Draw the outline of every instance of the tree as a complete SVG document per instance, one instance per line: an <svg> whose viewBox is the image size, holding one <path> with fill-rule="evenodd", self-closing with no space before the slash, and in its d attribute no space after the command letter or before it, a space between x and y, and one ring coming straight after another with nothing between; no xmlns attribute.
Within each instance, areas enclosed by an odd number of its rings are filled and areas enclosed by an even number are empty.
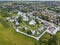
<svg viewBox="0 0 60 45"><path fill-rule="evenodd" d="M23 26L22 31L25 32L25 28Z"/></svg>
<svg viewBox="0 0 60 45"><path fill-rule="evenodd" d="M27 9L25 8L21 8L21 12L22 12L26 13L27 11Z"/></svg>
<svg viewBox="0 0 60 45"><path fill-rule="evenodd" d="M45 20L49 21L49 16L45 15L41 15L41 17L44 21Z"/></svg>
<svg viewBox="0 0 60 45"><path fill-rule="evenodd" d="M51 36L53 37L49 39L47 44L50 45L57 45L56 41L57 39L57 37L55 36Z"/></svg>
<svg viewBox="0 0 60 45"><path fill-rule="evenodd" d="M6 17L10 16L8 12L2 9L1 9L0 13L2 17Z"/></svg>
<svg viewBox="0 0 60 45"><path fill-rule="evenodd" d="M35 12L34 11L33 16L35 16L36 19L36 16L40 16L40 13L39 12Z"/></svg>
<svg viewBox="0 0 60 45"><path fill-rule="evenodd" d="M22 22L22 17L19 17L18 20L18 22Z"/></svg>
<svg viewBox="0 0 60 45"><path fill-rule="evenodd" d="M55 17L59 20L57 21L60 22L60 17L59 16Z"/></svg>
<svg viewBox="0 0 60 45"><path fill-rule="evenodd" d="M31 35L33 33L29 30L28 29L27 34Z"/></svg>
<svg viewBox="0 0 60 45"><path fill-rule="evenodd" d="M38 25L39 23L39 22L36 18L35 20Z"/></svg>
<svg viewBox="0 0 60 45"><path fill-rule="evenodd" d="M41 40L41 38L39 41L40 45L47 45L48 40L46 39Z"/></svg>

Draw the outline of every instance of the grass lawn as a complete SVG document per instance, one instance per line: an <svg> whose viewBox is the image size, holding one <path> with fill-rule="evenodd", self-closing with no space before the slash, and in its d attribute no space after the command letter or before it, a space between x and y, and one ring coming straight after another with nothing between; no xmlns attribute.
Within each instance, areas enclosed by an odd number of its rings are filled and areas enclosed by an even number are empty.
<svg viewBox="0 0 60 45"><path fill-rule="evenodd" d="M51 38L50 34L48 33L46 33L39 39L44 40L42 39L47 39L47 40Z"/></svg>
<svg viewBox="0 0 60 45"><path fill-rule="evenodd" d="M12 13L11 15L12 17L17 16L17 15L16 11L15 13Z"/></svg>
<svg viewBox="0 0 60 45"><path fill-rule="evenodd" d="M43 25L41 24L31 25L27 24L24 22L20 23L20 26L23 26L21 27L25 26L32 30L36 30L37 32L38 28L39 28Z"/></svg>
<svg viewBox="0 0 60 45"><path fill-rule="evenodd" d="M56 35L57 37L57 42L56 40L57 44L58 45L60 45L60 31L58 31Z"/></svg>
<svg viewBox="0 0 60 45"><path fill-rule="evenodd" d="M43 40L44 41L47 43L48 42L51 37L52 39L52 36L50 34L46 33L40 38L41 44ZM60 45L60 31L58 31L56 35L55 35L57 39L56 42L57 44L55 45ZM46 44L45 43L45 45L46 45Z"/></svg>

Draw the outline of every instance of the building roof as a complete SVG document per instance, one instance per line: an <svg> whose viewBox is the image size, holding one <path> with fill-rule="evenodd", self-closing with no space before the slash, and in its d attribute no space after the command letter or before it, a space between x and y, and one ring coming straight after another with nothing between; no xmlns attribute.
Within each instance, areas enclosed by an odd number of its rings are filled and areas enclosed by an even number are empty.
<svg viewBox="0 0 60 45"><path fill-rule="evenodd" d="M36 24L35 20L32 19L29 23L31 25L35 25Z"/></svg>
<svg viewBox="0 0 60 45"><path fill-rule="evenodd" d="M15 25L19 25L19 22L16 21Z"/></svg>
<svg viewBox="0 0 60 45"><path fill-rule="evenodd" d="M33 36L35 34L35 30L31 30Z"/></svg>
<svg viewBox="0 0 60 45"><path fill-rule="evenodd" d="M20 32L18 28L16 28L16 32Z"/></svg>
<svg viewBox="0 0 60 45"><path fill-rule="evenodd" d="M29 21L29 18L25 15L23 15L23 20L25 21Z"/></svg>
<svg viewBox="0 0 60 45"><path fill-rule="evenodd" d="M53 34L57 34L55 33L59 30L55 27L49 27L47 31L48 33Z"/></svg>
<svg viewBox="0 0 60 45"><path fill-rule="evenodd" d="M19 12L16 14L21 15L24 13L19 11Z"/></svg>

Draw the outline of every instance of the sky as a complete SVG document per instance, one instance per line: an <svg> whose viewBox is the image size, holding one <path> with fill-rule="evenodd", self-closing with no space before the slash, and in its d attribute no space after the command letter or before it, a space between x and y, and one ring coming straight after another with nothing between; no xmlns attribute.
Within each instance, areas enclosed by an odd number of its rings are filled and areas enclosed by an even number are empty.
<svg viewBox="0 0 60 45"><path fill-rule="evenodd" d="M60 0L0 0L1 1L60 1Z"/></svg>

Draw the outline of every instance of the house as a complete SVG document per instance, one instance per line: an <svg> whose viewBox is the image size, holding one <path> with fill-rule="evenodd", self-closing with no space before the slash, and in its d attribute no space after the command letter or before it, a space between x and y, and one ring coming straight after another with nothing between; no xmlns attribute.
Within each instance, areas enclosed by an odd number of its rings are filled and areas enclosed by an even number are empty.
<svg viewBox="0 0 60 45"><path fill-rule="evenodd" d="M49 26L47 25L42 26L45 28L46 28Z"/></svg>
<svg viewBox="0 0 60 45"><path fill-rule="evenodd" d="M56 27L51 27L53 26L49 27L48 26L47 32L53 35L54 33L55 35L58 30Z"/></svg>
<svg viewBox="0 0 60 45"><path fill-rule="evenodd" d="M47 25L49 25L48 22L42 20L41 23L41 24L49 26Z"/></svg>
<svg viewBox="0 0 60 45"><path fill-rule="evenodd" d="M7 17L7 20L11 22L14 22L14 19L11 19L11 17Z"/></svg>
<svg viewBox="0 0 60 45"><path fill-rule="evenodd" d="M16 32L20 32L18 28L16 28Z"/></svg>
<svg viewBox="0 0 60 45"><path fill-rule="evenodd" d="M60 23L58 23L58 26L60 26Z"/></svg>
<svg viewBox="0 0 60 45"><path fill-rule="evenodd" d="M33 36L35 34L35 30L31 30Z"/></svg>
<svg viewBox="0 0 60 45"><path fill-rule="evenodd" d="M12 18L10 17L5 18L8 20L9 20Z"/></svg>
<svg viewBox="0 0 60 45"><path fill-rule="evenodd" d="M25 21L29 21L29 18L25 15L23 15L23 20Z"/></svg>
<svg viewBox="0 0 60 45"><path fill-rule="evenodd" d="M41 35L40 34L37 30L37 37Z"/></svg>
<svg viewBox="0 0 60 45"><path fill-rule="evenodd" d="M38 27L38 31L41 32L45 29L44 28L42 25L39 29Z"/></svg>
<svg viewBox="0 0 60 45"><path fill-rule="evenodd" d="M8 21L13 22L14 22L14 19L11 19Z"/></svg>
<svg viewBox="0 0 60 45"><path fill-rule="evenodd" d="M25 27L23 28L26 30L29 28Z"/></svg>
<svg viewBox="0 0 60 45"><path fill-rule="evenodd" d="M17 15L23 15L23 12L18 11Z"/></svg>
<svg viewBox="0 0 60 45"><path fill-rule="evenodd" d="M20 16L19 15L15 17L15 20L17 20Z"/></svg>
<svg viewBox="0 0 60 45"><path fill-rule="evenodd" d="M35 20L32 19L29 23L31 25L35 25L36 24Z"/></svg>
<svg viewBox="0 0 60 45"><path fill-rule="evenodd" d="M37 16L36 15L36 19L40 20L41 19Z"/></svg>
<svg viewBox="0 0 60 45"><path fill-rule="evenodd" d="M15 25L19 25L19 22L17 21L16 20Z"/></svg>

